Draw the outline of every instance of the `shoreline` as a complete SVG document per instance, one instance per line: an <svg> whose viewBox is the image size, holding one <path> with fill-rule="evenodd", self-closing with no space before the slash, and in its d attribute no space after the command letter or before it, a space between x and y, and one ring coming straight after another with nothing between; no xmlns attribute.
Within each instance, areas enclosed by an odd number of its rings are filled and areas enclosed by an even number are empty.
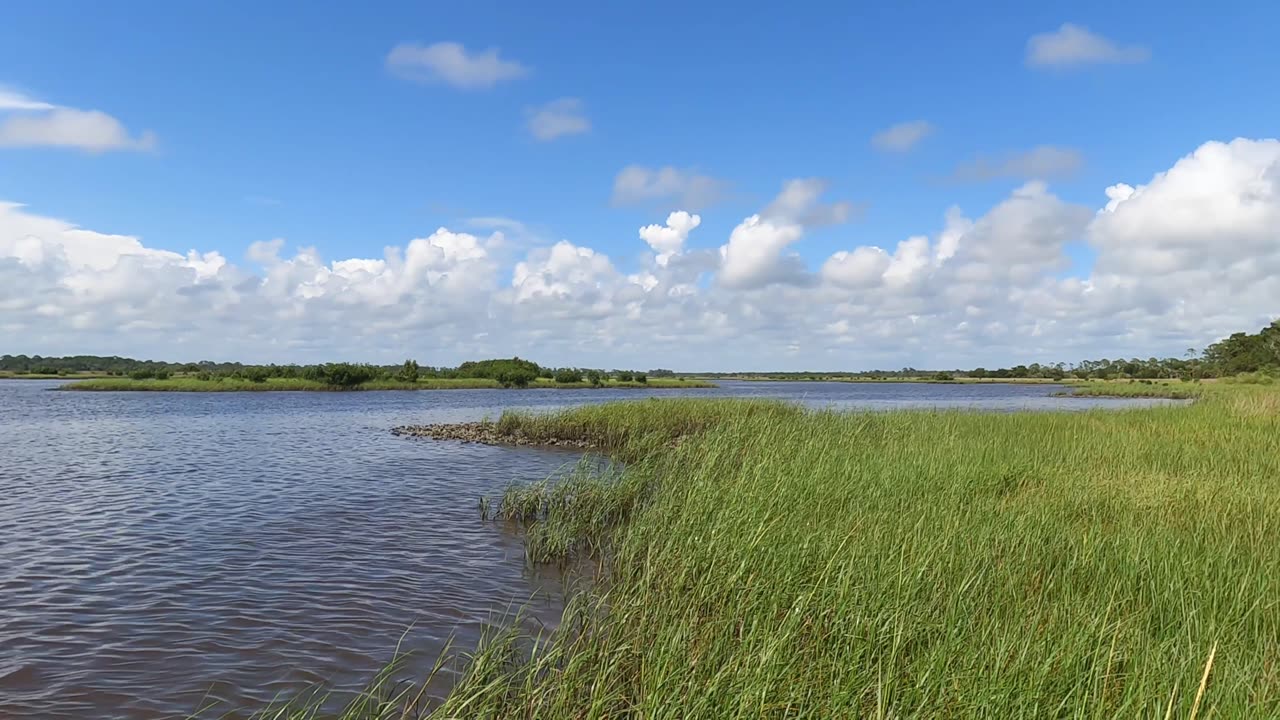
<svg viewBox="0 0 1280 720"><path fill-rule="evenodd" d="M1277 579L1252 568L1280 561L1265 529L1277 503L1265 484L1280 411L1280 392L1233 383L1204 390L1204 402L1112 413L830 413L752 400L687 399L574 408L546 413L506 412L497 421L399 428L399 434L502 444L548 445L547 439L585 444L627 464L621 473L515 485L480 504L487 518L521 524L529 563L599 562L611 580L606 588L585 589L569 601L576 630L536 636L539 651L512 664L503 651L522 637L515 627L480 647L461 666L503 667L499 676L461 676L440 711L482 708L491 717L516 716L531 706L577 717L601 706L594 688L611 687L610 707L673 710L717 703L726 671L783 695L802 714L826 717L857 716L869 694L888 688L902 714L976 714L1026 705L992 705L992 697L1036 702L1038 707L1089 706L1117 715L1152 702L1184 714L1195 703L1210 646L1229 643L1237 662L1213 666L1214 686L1203 701L1225 717L1260 710L1249 690L1265 665L1266 640L1278 618L1251 599L1272 595ZM1113 654L1129 658L1130 686L1065 685L1080 673L1109 677ZM853 693L826 690L859 673L878 684ZM998 656L1002 673L938 673L938 667L982 667ZM914 654L896 654L903 635L915 642ZM902 665L893 674L881 675L887 657ZM768 652L781 653L784 662L759 664ZM1228 476L1218 471L1224 461L1239 470ZM1253 583L1247 596L1234 591L1243 581ZM1108 617L1119 602L1128 610Z"/></svg>
<svg viewBox="0 0 1280 720"><path fill-rule="evenodd" d="M446 390L593 390L636 390L709 389L719 387L715 384L698 381L674 381L663 379L651 379L647 383L612 381L597 385L585 382L577 383L534 382L525 387L505 387L497 381L483 378L448 378L426 379L412 383L392 380L376 380L349 387L336 386L295 378L272 378L262 382L230 378L218 380L205 380L178 377L164 380L117 378L74 380L52 389L59 391L93 392L330 392L423 391Z"/></svg>
<svg viewBox="0 0 1280 720"><path fill-rule="evenodd" d="M555 438L532 438L516 430L512 431L502 429L499 423L488 421L445 423L398 426L391 429L391 434L398 437L407 437L446 441L455 441L470 444L513 447L554 448L585 450L599 449L599 446L585 439Z"/></svg>

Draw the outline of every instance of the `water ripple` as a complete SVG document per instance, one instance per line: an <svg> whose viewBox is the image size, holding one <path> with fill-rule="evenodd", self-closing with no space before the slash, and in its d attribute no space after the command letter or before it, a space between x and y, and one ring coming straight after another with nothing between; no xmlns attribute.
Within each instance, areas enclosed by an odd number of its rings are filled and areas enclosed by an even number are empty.
<svg viewBox="0 0 1280 720"><path fill-rule="evenodd" d="M56 382L0 381L0 718L178 718L211 701L239 711L320 682L339 688L357 688L389 659L398 642L418 658L407 672L425 673L451 634L466 648L498 614L536 594L531 621L554 623L560 600L555 579L526 573L519 539L477 518L476 499L514 480L541 479L574 460L571 454L392 438L387 429L400 424L472 420L496 416L504 404L540 407L656 394L642 391L489 391L247 394L47 393ZM778 383L765 385L735 384L703 395L741 394L802 399L816 405L981 405L1003 409L1062 405L1044 387L962 386L872 386ZM1102 404L1073 400L1073 408Z"/></svg>

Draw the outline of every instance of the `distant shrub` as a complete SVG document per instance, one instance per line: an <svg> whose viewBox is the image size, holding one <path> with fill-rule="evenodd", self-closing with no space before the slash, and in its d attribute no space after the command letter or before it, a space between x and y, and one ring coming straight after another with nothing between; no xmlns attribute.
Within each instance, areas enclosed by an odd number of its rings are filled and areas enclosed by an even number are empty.
<svg viewBox="0 0 1280 720"><path fill-rule="evenodd" d="M933 375L933 380L943 382L949 382L954 381L954 377L951 373L947 372L938 372Z"/></svg>
<svg viewBox="0 0 1280 720"><path fill-rule="evenodd" d="M309 366L303 371L303 375L306 379L339 388L352 388L364 383L377 379L380 374L380 370L373 366L365 364L341 363L331 363L321 365Z"/></svg>
<svg viewBox="0 0 1280 720"><path fill-rule="evenodd" d="M406 360L397 375L397 379L403 382L411 383L415 383L419 380L420 370L418 363L414 360Z"/></svg>
<svg viewBox="0 0 1280 720"><path fill-rule="evenodd" d="M158 380L168 380L171 376L171 372L167 369L159 369L154 371L153 376Z"/></svg>
<svg viewBox="0 0 1280 720"><path fill-rule="evenodd" d="M634 379L634 373L626 371L619 371L616 375L617 380L621 382L632 382Z"/></svg>
<svg viewBox="0 0 1280 720"><path fill-rule="evenodd" d="M586 375L588 381L594 386L600 387L603 383L603 376L598 370L589 370Z"/></svg>
<svg viewBox="0 0 1280 720"><path fill-rule="evenodd" d="M272 374L271 369L263 366L250 366L240 369L236 374L236 376L254 383L264 383Z"/></svg>
<svg viewBox="0 0 1280 720"><path fill-rule="evenodd" d="M578 383L582 381L582 375L580 371L572 368L562 368L554 372L553 378L556 383Z"/></svg>
<svg viewBox="0 0 1280 720"><path fill-rule="evenodd" d="M1261 372L1240 373L1233 377L1223 378L1224 381L1234 383L1260 385L1270 385L1275 382L1275 378L1268 374Z"/></svg>
<svg viewBox="0 0 1280 720"><path fill-rule="evenodd" d="M647 384L647 377L645 373L640 373L638 372L634 374L634 380L639 383L643 384Z"/></svg>
<svg viewBox="0 0 1280 720"><path fill-rule="evenodd" d="M515 357L514 358L464 362L456 370L457 377L499 379L499 374L508 373L526 373L532 378L536 378L542 369L537 363Z"/></svg>
<svg viewBox="0 0 1280 720"><path fill-rule="evenodd" d="M155 378L156 374L153 370L146 368L140 368L130 372L129 377L134 380L146 380Z"/></svg>
<svg viewBox="0 0 1280 720"><path fill-rule="evenodd" d="M504 387L515 387L522 388L526 387L538 377L537 372L528 369L518 368L513 368L508 370L500 371L495 379Z"/></svg>

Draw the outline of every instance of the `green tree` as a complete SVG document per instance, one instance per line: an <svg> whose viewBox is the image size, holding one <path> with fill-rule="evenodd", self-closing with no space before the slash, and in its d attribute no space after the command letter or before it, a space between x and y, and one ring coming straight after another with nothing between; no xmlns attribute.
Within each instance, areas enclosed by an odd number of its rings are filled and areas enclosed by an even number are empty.
<svg viewBox="0 0 1280 720"><path fill-rule="evenodd" d="M582 374L579 370L571 368L561 368L556 371L553 378L556 383L569 384L578 383L582 381Z"/></svg>
<svg viewBox="0 0 1280 720"><path fill-rule="evenodd" d="M403 364L398 374L397 379L403 382L410 383L415 383L419 380L420 371L419 366L416 360L408 359Z"/></svg>

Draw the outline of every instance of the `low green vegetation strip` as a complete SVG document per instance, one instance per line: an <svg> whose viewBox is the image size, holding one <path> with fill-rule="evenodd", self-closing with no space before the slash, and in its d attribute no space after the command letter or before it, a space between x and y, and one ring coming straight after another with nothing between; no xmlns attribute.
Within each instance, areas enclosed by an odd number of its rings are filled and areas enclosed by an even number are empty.
<svg viewBox="0 0 1280 720"><path fill-rule="evenodd" d="M1274 376L1264 373L1243 373L1238 375L1203 381L1139 380L1117 381L1093 381L1070 383L1070 390L1061 394L1080 397L1195 399L1220 395L1230 395L1237 398L1252 395L1257 396L1269 393L1273 387L1280 389Z"/></svg>
<svg viewBox="0 0 1280 720"><path fill-rule="evenodd" d="M393 380L372 380L350 386L338 386L301 378L268 378L257 381L239 378L221 378L205 379L190 377L172 377L163 379L146 379L114 378L74 382L64 385L59 389L83 391L228 392L255 391L330 391L353 390L404 390L494 388L500 387L496 381L484 379L436 379L408 382Z"/></svg>
<svg viewBox="0 0 1280 720"><path fill-rule="evenodd" d="M513 487L485 513L526 524L532 561L595 557L605 570L602 581L571 603L562 627L532 652L511 633L491 637L476 653L437 716L490 718L1023 717L1275 717L1280 703L1280 395L1262 387L1223 387L1192 406L1075 413L894 412L837 414L753 402L684 400L620 403L545 415L505 414L498 424L535 437L582 437L628 461L620 475L579 473L563 483Z"/></svg>
<svg viewBox="0 0 1280 720"><path fill-rule="evenodd" d="M301 378L281 378L273 377L256 380L227 377L202 378L177 376L160 379L108 378L70 382L59 389L65 390L88 391L223 392L261 391L307 391L493 389L504 387L498 380L485 378L422 378L412 382L392 379L374 379L347 386L342 386ZM652 388L707 388L716 386L708 382L666 380L651 380L646 383L604 380L598 385L583 383L560 384L550 380L538 380L526 387L560 389Z"/></svg>

